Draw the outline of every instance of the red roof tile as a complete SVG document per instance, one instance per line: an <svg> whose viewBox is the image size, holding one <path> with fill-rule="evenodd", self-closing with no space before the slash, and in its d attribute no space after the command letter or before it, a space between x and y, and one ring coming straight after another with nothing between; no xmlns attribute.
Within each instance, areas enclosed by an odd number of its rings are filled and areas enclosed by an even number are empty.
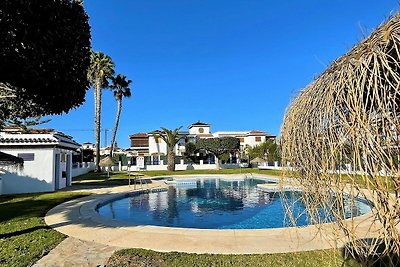
<svg viewBox="0 0 400 267"><path fill-rule="evenodd" d="M253 131L249 132L249 135L262 135L274 137L274 135L268 133L263 131L257 130L252 130Z"/></svg>
<svg viewBox="0 0 400 267"><path fill-rule="evenodd" d="M146 133L139 132L141 133L138 133L130 135L130 138L141 138L148 137L148 134Z"/></svg>

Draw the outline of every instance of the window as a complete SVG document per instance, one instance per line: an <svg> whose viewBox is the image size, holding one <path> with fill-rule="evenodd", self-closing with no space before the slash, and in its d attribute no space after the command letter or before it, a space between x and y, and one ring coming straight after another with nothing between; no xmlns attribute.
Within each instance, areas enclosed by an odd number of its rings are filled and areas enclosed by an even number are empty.
<svg viewBox="0 0 400 267"><path fill-rule="evenodd" d="M199 133L204 133L204 129L203 128L199 128Z"/></svg>
<svg viewBox="0 0 400 267"><path fill-rule="evenodd" d="M261 142L261 137L257 136L259 137L255 137L255 141L257 142Z"/></svg>
<svg viewBox="0 0 400 267"><path fill-rule="evenodd" d="M244 138L239 138L239 140L242 144L244 142Z"/></svg>
<svg viewBox="0 0 400 267"><path fill-rule="evenodd" d="M34 155L36 154L32 153L18 153L18 157L22 158L25 161L34 161L34 157L35 159Z"/></svg>

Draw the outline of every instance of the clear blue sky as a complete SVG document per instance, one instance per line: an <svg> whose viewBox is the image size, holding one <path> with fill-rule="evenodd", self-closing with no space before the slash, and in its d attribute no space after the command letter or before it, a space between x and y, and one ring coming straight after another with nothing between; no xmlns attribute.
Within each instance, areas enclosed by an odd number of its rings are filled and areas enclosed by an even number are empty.
<svg viewBox="0 0 400 267"><path fill-rule="evenodd" d="M212 124L212 132L223 130L246 130L259 129L278 135L285 110L294 95L308 84L335 59L347 51L375 28L399 7L397 0L374 1L370 0L312 0L308 1L290 0L285 1L243 0L85 0L84 5L89 16L92 29L92 46L95 51L102 51L111 56L116 64L116 73L122 73L132 80L132 98L125 99L117 139L118 145L125 148L129 147L129 134L151 131L163 126L168 128L185 127L199 120ZM43 126L57 129L73 136L79 142L94 141L94 113L93 90L88 90L85 104L63 116L53 116L51 122ZM105 92L103 96L102 115L102 127L109 128L108 139L110 143L116 108L116 103L111 92ZM104 132L102 132L102 147L104 143Z"/></svg>

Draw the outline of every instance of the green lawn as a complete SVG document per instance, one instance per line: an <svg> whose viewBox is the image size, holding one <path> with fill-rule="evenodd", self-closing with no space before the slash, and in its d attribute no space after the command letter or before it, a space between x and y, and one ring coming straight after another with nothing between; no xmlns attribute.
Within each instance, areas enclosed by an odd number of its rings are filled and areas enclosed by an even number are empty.
<svg viewBox="0 0 400 267"><path fill-rule="evenodd" d="M126 249L115 252L107 264L108 267L149 266L155 267L174 266L178 267L183 266L187 267L194 266L198 267L202 266L206 267L211 266L233 266L237 267L246 266L269 266L316 267L338 267L343 266L354 267L362 266L353 261L344 262L340 251L328 250L293 253L271 254L237 255L223 255L201 254L193 254L173 252L169 253L165 253L139 249Z"/></svg>
<svg viewBox="0 0 400 267"><path fill-rule="evenodd" d="M59 192L55 193L29 194L0 196L0 266L30 266L45 255L65 238L64 235L46 226L43 218L48 210L61 203L75 198L88 195L84 193Z"/></svg>

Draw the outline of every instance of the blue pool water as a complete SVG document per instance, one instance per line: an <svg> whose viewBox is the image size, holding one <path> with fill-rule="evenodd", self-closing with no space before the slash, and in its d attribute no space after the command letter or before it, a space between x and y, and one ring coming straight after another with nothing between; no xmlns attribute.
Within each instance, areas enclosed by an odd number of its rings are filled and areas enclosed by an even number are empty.
<svg viewBox="0 0 400 267"><path fill-rule="evenodd" d="M98 212L105 217L126 222L132 225L147 225L190 228L215 229L251 229L274 228L290 226L290 221L286 216L282 201L282 193L287 201L295 203L294 210L298 219L296 226L303 226L309 224L301 202L296 200L301 192L272 192L268 193L258 189L256 185L267 181L256 179L232 180L203 178L196 180L189 180L185 182L180 182L175 186L171 186L165 191L150 193L143 193L110 202L98 208ZM352 208L353 216L364 214L370 210L369 206L363 202L357 201Z"/></svg>

